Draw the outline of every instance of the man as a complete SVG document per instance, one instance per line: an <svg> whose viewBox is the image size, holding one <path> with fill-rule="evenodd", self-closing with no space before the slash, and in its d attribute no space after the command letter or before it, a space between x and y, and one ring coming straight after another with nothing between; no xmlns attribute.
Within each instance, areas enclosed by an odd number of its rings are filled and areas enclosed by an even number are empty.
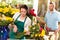
<svg viewBox="0 0 60 40"><path fill-rule="evenodd" d="M58 17L60 17L59 13L55 10L55 6L53 2L50 2L49 6L49 10L47 12L45 16L45 20L44 22L41 18L37 17L37 20L41 21L42 23L47 25L48 28L50 28L50 30L54 31L55 37L55 38L53 39L58 40L57 36L58 30L59 32L58 22L60 22L60 18Z"/></svg>

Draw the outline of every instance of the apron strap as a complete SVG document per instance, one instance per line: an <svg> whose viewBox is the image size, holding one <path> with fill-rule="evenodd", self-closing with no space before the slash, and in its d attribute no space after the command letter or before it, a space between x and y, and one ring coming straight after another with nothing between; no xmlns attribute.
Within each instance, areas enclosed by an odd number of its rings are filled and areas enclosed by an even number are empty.
<svg viewBox="0 0 60 40"><path fill-rule="evenodd" d="M20 15L16 18L15 22L17 19L18 19ZM26 17L24 21L24 23L25 23L27 16Z"/></svg>
<svg viewBox="0 0 60 40"><path fill-rule="evenodd" d="M24 24L27 18L27 15L24 21Z"/></svg>
<svg viewBox="0 0 60 40"><path fill-rule="evenodd" d="M16 19L15 21L19 18L20 14Z"/></svg>

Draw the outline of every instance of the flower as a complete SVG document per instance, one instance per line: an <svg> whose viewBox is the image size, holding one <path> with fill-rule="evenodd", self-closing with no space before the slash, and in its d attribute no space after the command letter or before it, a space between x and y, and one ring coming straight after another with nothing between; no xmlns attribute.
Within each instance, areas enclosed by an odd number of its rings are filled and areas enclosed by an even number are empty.
<svg viewBox="0 0 60 40"><path fill-rule="evenodd" d="M19 12L19 9L15 9L15 12Z"/></svg>
<svg viewBox="0 0 60 40"><path fill-rule="evenodd" d="M43 29L41 33L38 35L42 37L45 35L45 30Z"/></svg>
<svg viewBox="0 0 60 40"><path fill-rule="evenodd" d="M14 14L17 12L19 12L19 9L15 9L13 8L11 9L12 13L11 12L12 16Z"/></svg>
<svg viewBox="0 0 60 40"><path fill-rule="evenodd" d="M46 27L47 32L52 29L50 28Z"/></svg>
<svg viewBox="0 0 60 40"><path fill-rule="evenodd" d="M11 5L9 5L7 6L11 9L12 8Z"/></svg>
<svg viewBox="0 0 60 40"><path fill-rule="evenodd" d="M36 14L34 13L34 9L31 9L29 12L31 15L36 17Z"/></svg>
<svg viewBox="0 0 60 40"><path fill-rule="evenodd" d="M8 9L7 7L3 9L3 13L9 12L9 7Z"/></svg>
<svg viewBox="0 0 60 40"><path fill-rule="evenodd" d="M32 29L35 30L35 27Z"/></svg>
<svg viewBox="0 0 60 40"><path fill-rule="evenodd" d="M14 12L13 10L11 14L15 14L15 10Z"/></svg>
<svg viewBox="0 0 60 40"><path fill-rule="evenodd" d="M3 8L0 8L0 12L3 12Z"/></svg>
<svg viewBox="0 0 60 40"><path fill-rule="evenodd" d="M37 35L39 34L35 34L35 37L39 36Z"/></svg>
<svg viewBox="0 0 60 40"><path fill-rule="evenodd" d="M41 26L40 28L40 32L42 32L43 28Z"/></svg>
<svg viewBox="0 0 60 40"><path fill-rule="evenodd" d="M6 17L6 20L12 22L13 20L14 19L10 17Z"/></svg>
<svg viewBox="0 0 60 40"><path fill-rule="evenodd" d="M5 26L11 23L12 21L13 23L13 18L4 16L3 14L1 18L0 16L0 26Z"/></svg>
<svg viewBox="0 0 60 40"><path fill-rule="evenodd" d="M34 34L31 34L31 37L34 37Z"/></svg>
<svg viewBox="0 0 60 40"><path fill-rule="evenodd" d="M19 10L11 7L11 5L7 4L4 2L3 1L0 5L0 26L3 26L8 25L8 24L13 22L13 18L12 18L16 11L17 13Z"/></svg>

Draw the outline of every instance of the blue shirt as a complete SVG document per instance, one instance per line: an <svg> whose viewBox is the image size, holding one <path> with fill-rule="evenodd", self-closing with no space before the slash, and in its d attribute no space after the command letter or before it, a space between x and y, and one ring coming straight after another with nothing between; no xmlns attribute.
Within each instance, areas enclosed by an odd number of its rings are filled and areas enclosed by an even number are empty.
<svg viewBox="0 0 60 40"><path fill-rule="evenodd" d="M45 21L47 25L47 27L51 28L51 30L56 30L58 27L58 22L60 22L60 15L56 10L52 12L52 15L49 10L48 12L47 12L45 16Z"/></svg>

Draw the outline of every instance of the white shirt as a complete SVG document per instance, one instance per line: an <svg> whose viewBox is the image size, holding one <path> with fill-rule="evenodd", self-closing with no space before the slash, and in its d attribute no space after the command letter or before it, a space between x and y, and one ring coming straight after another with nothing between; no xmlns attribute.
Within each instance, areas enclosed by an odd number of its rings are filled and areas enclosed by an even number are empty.
<svg viewBox="0 0 60 40"><path fill-rule="evenodd" d="M31 19L28 17L27 16L24 26L24 30L29 31L29 27L31 24ZM18 12L14 14L16 15L13 16L13 18L15 22L16 18L21 14ZM24 20L22 20L19 18L16 20L24 22Z"/></svg>

